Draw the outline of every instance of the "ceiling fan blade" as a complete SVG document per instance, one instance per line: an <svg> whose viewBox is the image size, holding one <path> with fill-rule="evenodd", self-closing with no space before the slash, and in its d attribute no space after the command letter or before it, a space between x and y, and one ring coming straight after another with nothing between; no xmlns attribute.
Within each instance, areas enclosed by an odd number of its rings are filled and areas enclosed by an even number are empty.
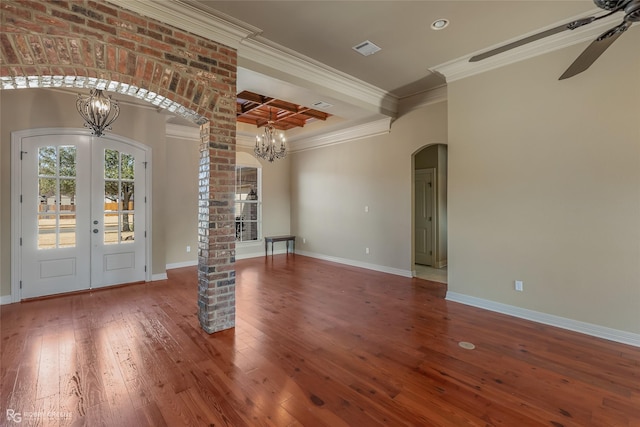
<svg viewBox="0 0 640 427"><path fill-rule="evenodd" d="M600 18L592 17L588 17L552 28L530 36L505 45L483 53L474 56L469 59L469 62L477 62L515 48L532 42L567 30L572 30L591 23Z"/></svg>
<svg viewBox="0 0 640 427"><path fill-rule="evenodd" d="M626 21L621 24L611 29L604 33L591 43L561 76L558 80L563 80L574 76L588 69L606 50L617 38L631 26L631 23Z"/></svg>

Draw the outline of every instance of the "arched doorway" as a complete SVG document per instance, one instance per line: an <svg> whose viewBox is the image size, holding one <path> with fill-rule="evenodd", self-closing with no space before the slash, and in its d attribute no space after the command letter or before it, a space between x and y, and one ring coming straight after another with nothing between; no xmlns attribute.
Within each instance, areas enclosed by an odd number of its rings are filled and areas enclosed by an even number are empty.
<svg viewBox="0 0 640 427"><path fill-rule="evenodd" d="M109 4L96 4L87 0L68 3L52 2L39 4L36 9L33 4L16 2L2 12L3 47L0 51L0 90L54 87L84 89L93 88L130 95L175 113L200 126L199 192L198 318L203 329L211 333L235 326L235 251L234 218L229 206L233 196L233 179L235 171L235 102L237 70L237 53L235 49ZM5 273L10 255L1 257L3 283L10 282L10 275ZM24 25L26 15L38 25ZM3 202L18 203L2 193Z"/></svg>
<svg viewBox="0 0 640 427"><path fill-rule="evenodd" d="M448 153L446 144L433 144L424 147L414 153L413 164L413 180L414 195L413 228L414 232L412 253L414 262L413 268L414 276L447 284L447 157Z"/></svg>

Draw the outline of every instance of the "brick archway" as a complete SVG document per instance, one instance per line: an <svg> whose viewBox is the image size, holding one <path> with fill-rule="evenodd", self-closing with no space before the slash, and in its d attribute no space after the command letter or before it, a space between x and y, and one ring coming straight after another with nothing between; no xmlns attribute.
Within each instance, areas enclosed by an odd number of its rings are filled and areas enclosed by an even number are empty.
<svg viewBox="0 0 640 427"><path fill-rule="evenodd" d="M60 87L97 88L130 95L167 109L201 126L199 174L199 198L198 303L200 324L209 334L235 326L235 235L233 211L235 164L235 104L237 57L236 50L188 33L106 3L84 0L71 2L0 2L3 31L0 36L0 88L7 89Z"/></svg>

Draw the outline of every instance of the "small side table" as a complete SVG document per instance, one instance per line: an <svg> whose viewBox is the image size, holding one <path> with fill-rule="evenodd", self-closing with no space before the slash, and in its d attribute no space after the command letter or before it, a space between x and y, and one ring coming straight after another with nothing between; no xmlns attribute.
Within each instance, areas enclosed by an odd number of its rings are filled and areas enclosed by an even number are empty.
<svg viewBox="0 0 640 427"><path fill-rule="evenodd" d="M286 241L287 255L289 252L289 242L292 242L292 253L295 253L295 235L284 235L282 236L273 236L265 237L265 256L269 255L268 254L268 243L271 243L272 256L273 254L273 246L274 242Z"/></svg>

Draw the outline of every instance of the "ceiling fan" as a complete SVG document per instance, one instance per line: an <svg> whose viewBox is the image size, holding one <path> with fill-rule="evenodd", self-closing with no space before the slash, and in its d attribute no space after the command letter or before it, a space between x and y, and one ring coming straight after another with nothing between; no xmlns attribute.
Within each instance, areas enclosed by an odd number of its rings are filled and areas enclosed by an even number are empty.
<svg viewBox="0 0 640 427"><path fill-rule="evenodd" d="M595 16L579 19L522 39L474 56L470 58L468 62L477 62L506 51L566 30L572 30L587 25L621 11L625 13L622 23L606 31L593 41L559 78L561 80L574 76L588 69L605 51L613 42L635 22L640 22L640 0L593 0L598 7L610 12L598 17Z"/></svg>

